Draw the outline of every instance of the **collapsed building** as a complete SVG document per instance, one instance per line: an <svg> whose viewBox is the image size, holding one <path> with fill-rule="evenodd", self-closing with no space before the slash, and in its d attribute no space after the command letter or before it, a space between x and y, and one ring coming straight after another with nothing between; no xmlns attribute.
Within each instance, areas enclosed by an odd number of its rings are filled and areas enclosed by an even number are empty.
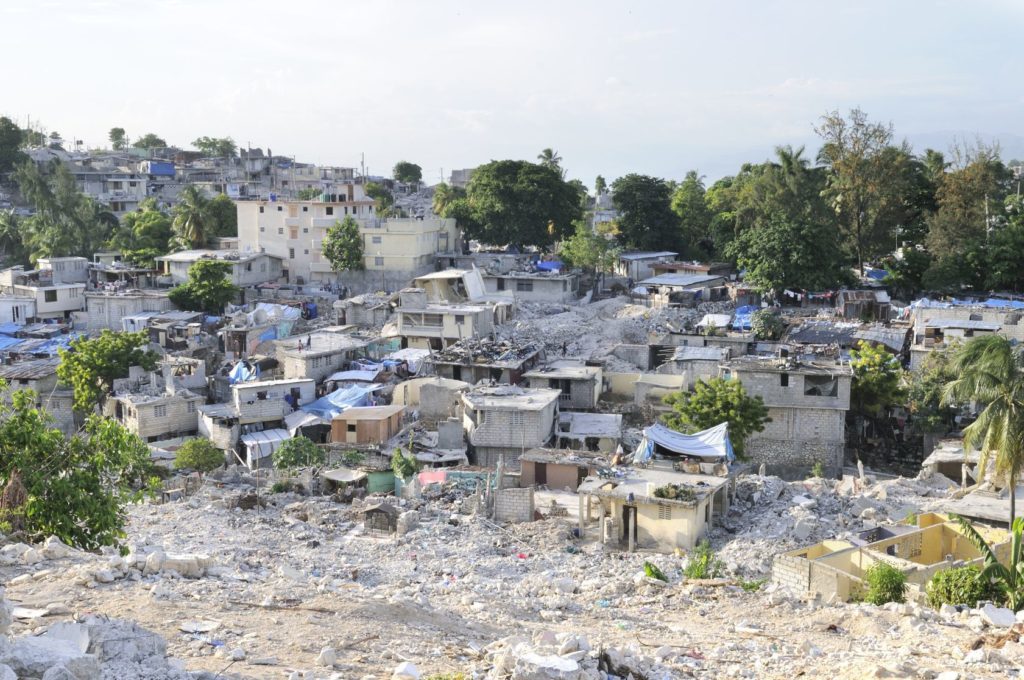
<svg viewBox="0 0 1024 680"><path fill-rule="evenodd" d="M490 381L506 384L517 384L522 381L526 373L539 364L541 357L541 349L531 344L520 344L515 342L485 338L461 340L423 360L428 372L443 378L467 382L474 384L484 381Z"/></svg>

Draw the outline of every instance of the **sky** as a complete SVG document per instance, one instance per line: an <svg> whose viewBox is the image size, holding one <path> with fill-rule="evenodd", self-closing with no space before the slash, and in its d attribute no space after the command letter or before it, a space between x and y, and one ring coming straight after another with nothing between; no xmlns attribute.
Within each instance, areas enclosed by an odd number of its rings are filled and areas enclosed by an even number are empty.
<svg viewBox="0 0 1024 680"><path fill-rule="evenodd" d="M598 173L610 180L633 171L678 180L692 169L712 180L769 157L776 145L818 147L813 125L827 111L861 107L873 120L893 123L897 139L944 149L956 138L1001 139L1005 157L1024 157L1024 94L1020 47L1024 33L1024 4L1017 0L824 2L820 0L690 2L451 1L287 2L200 0L5 0L0 5L0 114L97 146L105 145L110 127L123 127L132 139L150 131L183 148L200 136L223 137L308 162L358 167L364 158L369 174L389 175L394 162L405 159L423 166L425 182L435 183L452 170L506 158L534 160L543 147L556 148L569 175L591 187Z"/></svg>

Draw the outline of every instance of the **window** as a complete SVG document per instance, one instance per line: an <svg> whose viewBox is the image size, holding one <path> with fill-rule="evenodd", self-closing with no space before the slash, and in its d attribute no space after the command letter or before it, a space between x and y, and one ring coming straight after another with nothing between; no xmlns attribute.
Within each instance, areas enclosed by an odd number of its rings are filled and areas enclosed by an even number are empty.
<svg viewBox="0 0 1024 680"><path fill-rule="evenodd" d="M807 375L804 379L804 392L805 396L812 396L835 397L838 395L838 379L829 376L811 375Z"/></svg>
<svg viewBox="0 0 1024 680"><path fill-rule="evenodd" d="M293 228L289 230L289 237L292 241L298 238L298 232L297 228Z"/></svg>
<svg viewBox="0 0 1024 680"><path fill-rule="evenodd" d="M308 206L303 206L302 209L303 212L308 212Z"/></svg>
<svg viewBox="0 0 1024 680"><path fill-rule="evenodd" d="M780 373L780 387L789 387L789 377L788 373Z"/></svg>
<svg viewBox="0 0 1024 680"><path fill-rule="evenodd" d="M289 257L290 259L294 259L295 257L295 250L294 248L290 248L289 251Z"/></svg>
<svg viewBox="0 0 1024 680"><path fill-rule="evenodd" d="M375 266L382 267L384 266L384 258L382 257L375 257Z"/></svg>
<svg viewBox="0 0 1024 680"><path fill-rule="evenodd" d="M245 269L247 272L251 272L252 270L252 263L250 262L245 264Z"/></svg>
<svg viewBox="0 0 1024 680"><path fill-rule="evenodd" d="M465 315L455 315L455 323L459 325L461 325L465 323Z"/></svg>
<svg viewBox="0 0 1024 680"><path fill-rule="evenodd" d="M309 255L309 251L308 249L304 249L304 253L305 255Z"/></svg>
<svg viewBox="0 0 1024 680"><path fill-rule="evenodd" d="M372 236L371 240L372 244L381 244L382 242L382 237L380 236Z"/></svg>
<svg viewBox="0 0 1024 680"><path fill-rule="evenodd" d="M357 429L357 424L355 423L348 423L347 426L347 432L350 433L356 433Z"/></svg>
<svg viewBox="0 0 1024 680"><path fill-rule="evenodd" d="M257 400L266 400L267 398L267 391L257 391L256 396Z"/></svg>
<svg viewBox="0 0 1024 680"><path fill-rule="evenodd" d="M504 291L505 289L505 279L501 278L497 278L497 291Z"/></svg>
<svg viewBox="0 0 1024 680"><path fill-rule="evenodd" d="M196 402L192 401L188 401L188 413L192 413L196 411Z"/></svg>
<svg viewBox="0 0 1024 680"><path fill-rule="evenodd" d="M279 235L283 235L284 234L284 230L283 227L279 227L278 229L278 233Z"/></svg>
<svg viewBox="0 0 1024 680"><path fill-rule="evenodd" d="M278 212L282 212L283 211L283 207L281 206L277 206L277 210Z"/></svg>
<svg viewBox="0 0 1024 680"><path fill-rule="evenodd" d="M511 425L516 426L521 426L525 424L524 414L520 411L514 411L510 414L511 416L510 421Z"/></svg>
<svg viewBox="0 0 1024 680"><path fill-rule="evenodd" d="M309 231L309 229L307 228L303 228L303 233L308 233Z"/></svg>
<svg viewBox="0 0 1024 680"><path fill-rule="evenodd" d="M99 313L103 313L104 311L104 303L102 302L96 302L94 308L95 312Z"/></svg>
<svg viewBox="0 0 1024 680"><path fill-rule="evenodd" d="M528 292L533 291L533 281L526 281L520 280L516 282L516 290L520 292Z"/></svg>
<svg viewBox="0 0 1024 680"><path fill-rule="evenodd" d="M156 405L154 408L154 417L161 418L167 416L167 405Z"/></svg>
<svg viewBox="0 0 1024 680"><path fill-rule="evenodd" d="M44 302L57 302L57 290L45 290L44 293Z"/></svg>
<svg viewBox="0 0 1024 680"><path fill-rule="evenodd" d="M265 207L263 206L259 206L259 213L264 213L265 211Z"/></svg>
<svg viewBox="0 0 1024 680"><path fill-rule="evenodd" d="M672 520L672 507L668 505L664 504L659 504L658 509L658 519L663 520Z"/></svg>
<svg viewBox="0 0 1024 680"><path fill-rule="evenodd" d="M326 206L325 209L325 214L329 216L333 216L334 212L334 207L332 206Z"/></svg>
<svg viewBox="0 0 1024 680"><path fill-rule="evenodd" d="M260 228L260 232L265 232L265 227L261 226Z"/></svg>
<svg viewBox="0 0 1024 680"><path fill-rule="evenodd" d="M136 181L130 181L129 183L129 187L133 187L133 188L138 186L138 182Z"/></svg>

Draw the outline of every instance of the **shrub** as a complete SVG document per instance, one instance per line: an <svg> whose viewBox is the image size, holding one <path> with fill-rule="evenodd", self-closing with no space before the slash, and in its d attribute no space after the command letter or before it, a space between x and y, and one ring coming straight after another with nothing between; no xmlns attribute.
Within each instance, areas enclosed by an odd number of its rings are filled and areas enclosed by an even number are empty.
<svg viewBox="0 0 1024 680"><path fill-rule="evenodd" d="M412 456L405 456L400 448L396 448L391 459L391 466L392 470L396 476L404 481L409 479L421 470L422 466L419 460Z"/></svg>
<svg viewBox="0 0 1024 680"><path fill-rule="evenodd" d="M286 481L278 481L273 483L270 489L270 493L276 494L290 492L292 489L292 485L290 481L284 480Z"/></svg>
<svg viewBox="0 0 1024 680"><path fill-rule="evenodd" d="M715 557L708 540L704 539L697 546L691 555L688 563L683 570L685 578L696 579L717 578L724 573L724 563Z"/></svg>
<svg viewBox="0 0 1024 680"><path fill-rule="evenodd" d="M303 436L297 436L282 443L272 454L274 466L279 469L286 469L322 465L325 459L324 451L309 439Z"/></svg>
<svg viewBox="0 0 1024 680"><path fill-rule="evenodd" d="M825 476L823 464L820 460L812 466L811 471L811 476L814 478L824 478Z"/></svg>
<svg viewBox="0 0 1024 680"><path fill-rule="evenodd" d="M974 607L979 600L1001 600L1000 595L993 586L981 577L981 571L977 566L968 565L962 567L947 569L935 573L926 587L928 605L937 609L943 604L958 605L964 604Z"/></svg>
<svg viewBox="0 0 1024 680"><path fill-rule="evenodd" d="M179 447L175 453L174 468L179 469L192 469L202 474L223 466L225 459L223 451L217 448L207 439L196 438L187 441Z"/></svg>
<svg viewBox="0 0 1024 680"><path fill-rule="evenodd" d="M683 484L672 484L670 483L657 488L653 492L654 497L662 499L668 499L684 501L694 501L696 498L695 490Z"/></svg>
<svg viewBox="0 0 1024 680"><path fill-rule="evenodd" d="M868 587L864 600L872 604L881 605L891 602L901 603L905 601L906 587L906 576L900 570L885 562L878 562L870 567L867 571L866 576Z"/></svg>
<svg viewBox="0 0 1024 680"><path fill-rule="evenodd" d="M781 318L772 310L765 309L754 312L751 318L751 329L757 339L764 341L775 341L780 339L785 329L785 325Z"/></svg>
<svg viewBox="0 0 1024 680"><path fill-rule="evenodd" d="M657 566L650 562L645 561L643 566L645 575L646 577L663 581L663 582L667 582L668 580L664 573Z"/></svg>

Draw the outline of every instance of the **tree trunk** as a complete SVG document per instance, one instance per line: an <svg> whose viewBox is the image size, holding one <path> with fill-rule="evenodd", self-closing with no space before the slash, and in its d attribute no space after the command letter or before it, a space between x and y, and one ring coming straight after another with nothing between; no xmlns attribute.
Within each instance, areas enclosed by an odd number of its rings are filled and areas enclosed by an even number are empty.
<svg viewBox="0 0 1024 680"><path fill-rule="evenodd" d="M1010 518L1009 525L1011 532L1016 517L1015 512L1016 490L1016 485L1015 481L1011 484L1010 499Z"/></svg>

